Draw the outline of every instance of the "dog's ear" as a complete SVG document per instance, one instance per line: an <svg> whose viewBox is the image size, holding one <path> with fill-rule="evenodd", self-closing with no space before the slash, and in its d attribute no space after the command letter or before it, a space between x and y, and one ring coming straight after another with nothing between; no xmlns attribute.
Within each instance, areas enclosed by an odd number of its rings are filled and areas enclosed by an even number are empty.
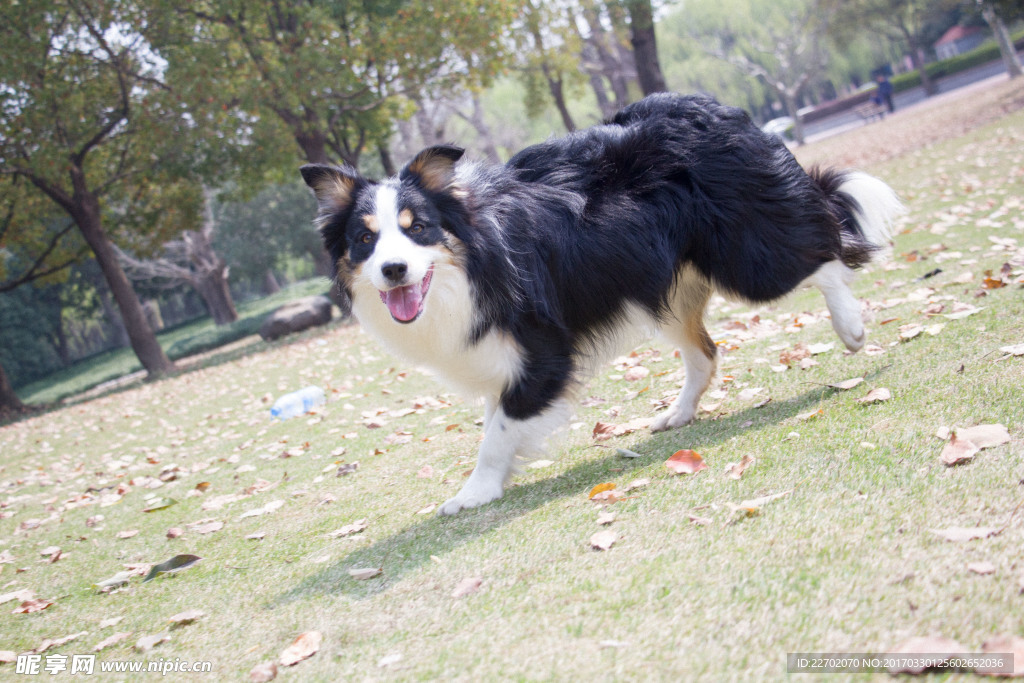
<svg viewBox="0 0 1024 683"><path fill-rule="evenodd" d="M318 201L321 216L345 210L352 204L357 189L367 182L353 169L347 166L339 167L322 164L308 164L301 167L300 171L305 182L313 191Z"/></svg>
<svg viewBox="0 0 1024 683"><path fill-rule="evenodd" d="M465 149L449 145L440 145L427 148L420 152L399 174L402 181L410 180L417 183L425 189L435 192L445 192L453 189L455 182L455 164L463 156Z"/></svg>

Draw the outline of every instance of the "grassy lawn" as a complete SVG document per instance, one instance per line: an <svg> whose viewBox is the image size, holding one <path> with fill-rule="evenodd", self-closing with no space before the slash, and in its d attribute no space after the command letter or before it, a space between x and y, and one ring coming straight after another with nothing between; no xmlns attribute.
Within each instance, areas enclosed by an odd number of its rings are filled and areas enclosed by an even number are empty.
<svg viewBox="0 0 1024 683"><path fill-rule="evenodd" d="M117 632L130 634L99 652L99 661L210 661L214 674L183 674L195 680L245 680L253 666L273 661L303 632L323 634L315 655L277 672L281 680L753 680L786 678L787 652L888 652L911 636L945 635L975 653L994 634L1024 634L1024 361L999 349L1024 342L1024 213L1024 83L999 85L958 105L919 115L951 132L922 138L920 119L907 112L800 151L801 159L852 158L887 138L886 154L856 162L892 183L909 205L890 262L861 275L856 285L869 317L869 346L856 356L843 353L817 292L800 292L774 305L753 309L718 300L708 324L724 355L701 418L689 427L656 436L642 430L596 443L594 425L650 417L682 381L681 364L665 344L644 345L596 377L565 436L496 503L443 520L429 512L458 489L475 461L481 408L448 394L422 372L386 356L355 326L337 326L282 343L250 347L236 357L0 428L0 598L23 589L52 604L38 612L12 614L28 593L2 603L0 650L27 653L51 639L80 635L43 653L86 653ZM1012 438L953 468L941 463L942 431L996 422L1006 426ZM329 402L316 414L272 423L267 412L274 397L312 383L326 388ZM672 475L663 462L684 447L700 452L709 468L692 475ZM181 553L204 558L187 569L141 581L150 567ZM933 532L954 527L989 527L997 532L977 540L950 543ZM587 499L592 486L640 484L604 508ZM102 593L95 585L125 570L136 572L124 586ZM610 550L593 550L589 539L604 528L617 534ZM176 628L169 618L190 609L204 615ZM739 479L727 476L726 465L754 458ZM161 633L170 639L145 652L137 641ZM892 397L876 404L857 401L883 387ZM857 376L865 382L847 391L827 386ZM629 364L650 370L639 380L626 380ZM353 579L353 569L380 569L374 578ZM748 501L777 494L750 514ZM615 521L599 527L598 515L611 512ZM12 664L0 664L0 677L14 676ZM969 119L1007 103L994 117ZM641 457L622 458L615 448L631 449Z"/></svg>
<svg viewBox="0 0 1024 683"><path fill-rule="evenodd" d="M216 327L209 316L187 323L158 334L158 340L170 359L176 361L217 349L233 342L231 351L235 351L262 343L257 334L263 320L274 308L300 297L326 293L329 283L322 279L313 279L294 284L273 295L237 305L239 319L230 325ZM123 348L107 352L85 360L43 379L18 389L19 396L25 404L46 404L81 395L87 391L108 382L142 371L142 366L130 348ZM181 365L189 368L197 359L191 358Z"/></svg>

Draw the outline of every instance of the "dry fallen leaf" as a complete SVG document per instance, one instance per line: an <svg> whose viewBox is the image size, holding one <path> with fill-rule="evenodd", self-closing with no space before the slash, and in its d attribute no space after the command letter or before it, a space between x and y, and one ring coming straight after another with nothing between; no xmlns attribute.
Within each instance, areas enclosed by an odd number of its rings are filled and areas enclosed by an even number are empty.
<svg viewBox="0 0 1024 683"><path fill-rule="evenodd" d="M968 440L976 445L980 449L985 449L1003 444L1009 442L1011 438L1008 431L1003 424L995 424L979 425L964 429L956 429L955 434L959 438Z"/></svg>
<svg viewBox="0 0 1024 683"><path fill-rule="evenodd" d="M380 576L382 573L382 568L374 568L369 568L350 569L349 573L352 578L356 580L366 580Z"/></svg>
<svg viewBox="0 0 1024 683"><path fill-rule="evenodd" d="M590 545L592 549L605 551L609 549L618 539L618 534L613 530L603 530L595 533L590 537Z"/></svg>
<svg viewBox="0 0 1024 683"><path fill-rule="evenodd" d="M727 464L725 470L728 477L732 479L737 480L741 478L746 468L753 464L755 461L753 457L748 454L745 454L739 463L731 463Z"/></svg>
<svg viewBox="0 0 1024 683"><path fill-rule="evenodd" d="M987 561L969 562L967 566L968 570L974 573L982 575L994 574L996 570L994 563Z"/></svg>
<svg viewBox="0 0 1024 683"><path fill-rule="evenodd" d="M184 530L179 527L171 527L166 533L166 537L170 539L178 538L184 534Z"/></svg>
<svg viewBox="0 0 1024 683"><path fill-rule="evenodd" d="M707 468L707 465L698 453L689 449L683 449L678 451L665 462L666 467L676 474L695 474L702 470Z"/></svg>
<svg viewBox="0 0 1024 683"><path fill-rule="evenodd" d="M318 631L310 631L300 634L281 654L279 660L281 665L286 666L292 666L303 660L308 658L315 654L319 649L322 639L322 634Z"/></svg>
<svg viewBox="0 0 1024 683"><path fill-rule="evenodd" d="M1024 343L1020 344L1000 347L1000 351L1013 356L1024 356Z"/></svg>
<svg viewBox="0 0 1024 683"><path fill-rule="evenodd" d="M172 628L183 626L191 623L205 616L203 611L196 609L192 609L174 615L168 618L168 621L172 624Z"/></svg>
<svg viewBox="0 0 1024 683"><path fill-rule="evenodd" d="M857 400L858 403L865 404L869 404L887 401L891 399L891 393L889 389L883 387L879 388L873 389L865 396Z"/></svg>
<svg viewBox="0 0 1024 683"><path fill-rule="evenodd" d="M1008 635L1004 634L995 636L984 641L982 645L982 652L989 654L1003 653L1012 654L1012 671L992 670L979 667L975 669L976 673L987 675L996 675L1006 677L1024 677L1024 638L1016 635Z"/></svg>
<svg viewBox="0 0 1024 683"><path fill-rule="evenodd" d="M476 592L482 585L482 577L470 577L460 581L452 592L452 598L459 598Z"/></svg>
<svg viewBox="0 0 1024 683"><path fill-rule="evenodd" d="M894 674L904 673L917 674L923 673L926 669L941 666L952 655L959 654L969 651L958 642L942 636L934 636L922 637L918 636L909 638L890 650L893 654L929 655L929 657L919 657L909 658L904 662L888 669L889 673ZM934 662L930 667L925 660L929 659Z"/></svg>
<svg viewBox="0 0 1024 683"><path fill-rule="evenodd" d="M188 525L190 529L196 533L201 534L209 534L218 531L224 527L224 522L213 520L199 522Z"/></svg>
<svg viewBox="0 0 1024 683"><path fill-rule="evenodd" d="M853 388L864 382L864 377L856 377L849 379L837 383L826 385L830 387L841 390L848 390Z"/></svg>
<svg viewBox="0 0 1024 683"><path fill-rule="evenodd" d="M131 632L117 632L96 644L93 649L94 652L98 652L109 647L121 642L131 636Z"/></svg>
<svg viewBox="0 0 1024 683"><path fill-rule="evenodd" d="M748 515L755 515L759 513L761 507L768 503L786 496L792 492L792 489L780 493L763 496L753 499L745 500L738 504L726 503L727 506L734 511L739 511Z"/></svg>
<svg viewBox="0 0 1024 683"><path fill-rule="evenodd" d="M339 538L349 536L361 532L367 528L367 524L365 519L361 519L344 526L328 534L329 538Z"/></svg>
<svg viewBox="0 0 1024 683"><path fill-rule="evenodd" d="M611 482L599 484L594 486L589 493L588 498L590 499L594 499L594 497L603 492L612 490L616 488L616 484Z"/></svg>
<svg viewBox="0 0 1024 683"><path fill-rule="evenodd" d="M13 614L26 614L38 612L44 610L54 603L45 599L33 598L23 601L17 608L12 611Z"/></svg>
<svg viewBox="0 0 1024 683"><path fill-rule="evenodd" d="M616 512L606 510L599 513L596 523L602 526L610 524L614 522L616 518Z"/></svg>
<svg viewBox="0 0 1024 683"><path fill-rule="evenodd" d="M940 454L940 459L946 466L955 466L970 461L980 450L977 445L970 440L959 438L957 434L953 433L951 440L947 442Z"/></svg>
<svg viewBox="0 0 1024 683"><path fill-rule="evenodd" d="M986 538L1000 533L1000 529L993 527L950 527L945 529L931 529L930 532L950 542L961 542Z"/></svg>
<svg viewBox="0 0 1024 683"><path fill-rule="evenodd" d="M135 651L142 653L147 652L158 645L169 640L169 636L165 633L161 633L153 635L144 636L138 640L134 647Z"/></svg>
<svg viewBox="0 0 1024 683"><path fill-rule="evenodd" d="M253 683L267 683L277 677L278 670L276 662L267 662L254 666L249 673L249 680Z"/></svg>

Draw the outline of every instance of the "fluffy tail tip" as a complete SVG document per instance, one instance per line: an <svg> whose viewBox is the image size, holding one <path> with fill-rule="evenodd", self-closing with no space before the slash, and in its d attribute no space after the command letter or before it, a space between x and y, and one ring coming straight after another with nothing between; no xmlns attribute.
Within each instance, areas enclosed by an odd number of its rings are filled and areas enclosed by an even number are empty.
<svg viewBox="0 0 1024 683"><path fill-rule="evenodd" d="M896 219L907 210L893 189L880 179L865 173L856 171L847 173L838 190L851 197L855 202L853 209L858 228L865 239L884 253L891 247L892 227Z"/></svg>

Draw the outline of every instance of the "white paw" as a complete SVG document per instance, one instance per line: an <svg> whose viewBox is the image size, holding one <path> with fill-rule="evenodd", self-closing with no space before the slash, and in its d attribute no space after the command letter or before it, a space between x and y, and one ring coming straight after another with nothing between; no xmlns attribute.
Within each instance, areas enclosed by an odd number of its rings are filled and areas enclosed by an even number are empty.
<svg viewBox="0 0 1024 683"><path fill-rule="evenodd" d="M695 415L691 412L677 411L674 405L655 419L650 428L652 432L659 432L683 426L693 421Z"/></svg>
<svg viewBox="0 0 1024 683"><path fill-rule="evenodd" d="M496 486L492 484L484 484L477 482L469 481L455 496L444 503L438 509L437 514L447 516L454 515L462 510L480 506L501 498L503 494L503 487L499 482Z"/></svg>
<svg viewBox="0 0 1024 683"><path fill-rule="evenodd" d="M862 325L856 332L855 334L849 331L839 332L840 337L849 351L856 353L858 351L864 346L866 339L866 333Z"/></svg>

